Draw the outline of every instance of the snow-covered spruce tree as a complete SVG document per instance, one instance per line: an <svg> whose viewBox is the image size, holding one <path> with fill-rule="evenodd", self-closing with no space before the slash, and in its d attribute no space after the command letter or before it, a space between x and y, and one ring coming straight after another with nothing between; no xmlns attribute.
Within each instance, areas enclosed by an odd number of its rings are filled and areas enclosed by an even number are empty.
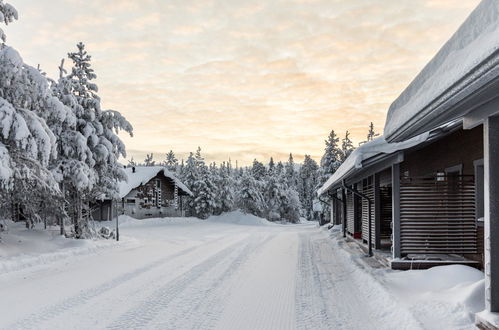
<svg viewBox="0 0 499 330"><path fill-rule="evenodd" d="M285 171L282 171L278 178L278 183L280 188L279 201L278 203L279 207L279 213L281 220L295 223L299 221L300 215L300 211L301 207L298 193L294 187L288 186L289 178Z"/></svg>
<svg viewBox="0 0 499 330"><path fill-rule="evenodd" d="M170 172L175 173L177 169L178 165L178 160L175 155L172 149L167 154L166 156L165 165Z"/></svg>
<svg viewBox="0 0 499 330"><path fill-rule="evenodd" d="M342 140L342 144L341 148L342 154L342 162L345 161L355 148L354 148L352 140L350 138L350 133L347 131L346 130L345 136Z"/></svg>
<svg viewBox="0 0 499 330"><path fill-rule="evenodd" d="M40 215L45 216L59 193L56 181L51 172L47 170L50 160L56 156L56 139L43 117L52 114L54 118L62 119L67 113L61 103L55 98L51 94L47 80L37 69L25 64L17 51L3 43L0 46L0 189L2 214L15 217L21 214L26 220L27 226L31 226L33 222L40 219ZM0 1L0 23L8 24L17 18L17 11L10 5ZM5 33L0 29L0 38L4 43L6 39Z"/></svg>
<svg viewBox="0 0 499 330"><path fill-rule="evenodd" d="M205 219L214 213L214 211L217 206L217 198L216 187L214 184L213 179L209 170L207 166L201 163L198 168L200 174L198 180L195 181L192 190L194 197L192 201L192 206L191 206L195 216L201 219Z"/></svg>
<svg viewBox="0 0 499 330"><path fill-rule="evenodd" d="M374 138L380 135L375 131L373 122L370 122L369 128L368 131L366 138L366 140L359 143L359 146L367 142L374 140Z"/></svg>
<svg viewBox="0 0 499 330"><path fill-rule="evenodd" d="M316 197L315 193L317 184L318 167L317 162L310 157L310 155L305 155L303 164L300 169L299 174L299 183L300 181L298 192L299 192L300 200L302 206L303 214L307 219L312 219L313 211L313 201Z"/></svg>
<svg viewBox="0 0 499 330"><path fill-rule="evenodd" d="M285 165L285 170L288 186L292 188L296 188L297 184L297 174L295 169L295 165L292 153L290 153L287 163Z"/></svg>
<svg viewBox="0 0 499 330"><path fill-rule="evenodd" d="M264 180L264 179L266 175L267 169L266 169L264 164L254 159L253 164L251 168L251 172L254 178L259 181Z"/></svg>
<svg viewBox="0 0 499 330"><path fill-rule="evenodd" d="M151 154L146 154L146 156L144 160L144 166L154 166L156 165L155 162L153 158L154 158L153 153L149 153Z"/></svg>
<svg viewBox="0 0 499 330"><path fill-rule="evenodd" d="M77 119L76 126L76 131L82 134L89 150L86 162L95 174L96 181L91 190L84 189L74 191L74 203L76 210L73 218L75 237L79 238L87 235L88 221L82 217L83 206L96 199L104 196L115 198L118 188L118 182L127 179L124 170L117 160L121 156L126 157L125 145L118 136L117 133L122 130L132 135L132 126L119 112L112 110L102 110L97 85L91 81L97 77L90 65L91 57L86 51L83 43L78 43L76 52L69 53L68 57L72 60L73 66L68 76L70 89L76 101L72 108Z"/></svg>
<svg viewBox="0 0 499 330"><path fill-rule="evenodd" d="M183 183L193 192L194 183L198 180L199 176L195 158L193 153L191 152L180 174L180 177ZM187 207L187 212L191 217L194 213L193 206L193 197L187 196L185 198L185 204Z"/></svg>
<svg viewBox="0 0 499 330"><path fill-rule="evenodd" d="M367 136L367 141L372 141L375 137L379 136L379 133L376 133L373 122L371 122L369 128L369 130Z"/></svg>
<svg viewBox="0 0 499 330"><path fill-rule="evenodd" d="M285 183L279 182L279 175L277 172L276 168L273 164L273 159L271 158L269 165L269 169L267 173L267 177L265 181L264 190L263 196L266 203L265 217L270 221L277 221L281 219L280 211L281 209L281 197L283 193L283 184L285 187Z"/></svg>
<svg viewBox="0 0 499 330"><path fill-rule="evenodd" d="M230 164L223 162L218 171L215 166L214 170L217 171L216 180L217 192L216 196L217 200L217 206L213 214L219 214L232 211L234 208L234 192L236 183L234 179L231 174Z"/></svg>
<svg viewBox="0 0 499 330"><path fill-rule="evenodd" d="M265 216L264 211L266 208L266 204L263 196L261 192L261 183L252 176L251 172L247 170L243 174L240 181L237 199L237 207L246 213L252 214L258 216Z"/></svg>
<svg viewBox="0 0 499 330"><path fill-rule="evenodd" d="M0 23L4 23L6 25L18 19L18 13L16 9L11 5L7 3L6 3L2 0L0 0ZM3 30L0 27L0 39L4 44L6 41L6 36Z"/></svg>
<svg viewBox="0 0 499 330"><path fill-rule="evenodd" d="M320 162L320 166L318 172L318 180L317 184L316 189L319 189L336 171L340 166L343 160L344 155L342 150L339 145L339 139L333 129L329 134L327 140L325 140L325 150ZM330 207L329 203L322 203L323 214L326 218L326 220L330 220ZM327 195L322 200L328 201Z"/></svg>

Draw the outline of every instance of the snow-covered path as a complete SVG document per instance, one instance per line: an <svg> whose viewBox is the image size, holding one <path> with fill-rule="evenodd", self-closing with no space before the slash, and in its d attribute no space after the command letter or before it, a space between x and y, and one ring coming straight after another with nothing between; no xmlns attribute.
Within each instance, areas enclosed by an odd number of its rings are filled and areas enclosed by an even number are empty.
<svg viewBox="0 0 499 330"><path fill-rule="evenodd" d="M164 329L417 329L421 326L407 310L399 306L386 289L369 275L343 250L333 246L326 233L313 225L280 226L276 225L250 226L189 220L185 223L153 221L149 224L124 227L121 234L125 237L134 237L138 240L114 248L0 275L0 329L86 329L93 328L112 329L141 328Z"/></svg>

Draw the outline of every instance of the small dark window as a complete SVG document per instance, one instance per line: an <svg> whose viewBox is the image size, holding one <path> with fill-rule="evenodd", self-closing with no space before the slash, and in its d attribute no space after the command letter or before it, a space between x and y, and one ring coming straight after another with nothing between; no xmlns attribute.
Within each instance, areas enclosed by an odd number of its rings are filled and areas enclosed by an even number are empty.
<svg viewBox="0 0 499 330"><path fill-rule="evenodd" d="M135 204L135 199L127 199L126 202L128 204Z"/></svg>

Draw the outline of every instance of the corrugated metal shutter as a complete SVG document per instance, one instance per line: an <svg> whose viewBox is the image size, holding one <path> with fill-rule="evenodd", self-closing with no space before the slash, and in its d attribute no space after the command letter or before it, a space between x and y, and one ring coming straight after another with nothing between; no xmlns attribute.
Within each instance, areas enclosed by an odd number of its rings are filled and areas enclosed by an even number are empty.
<svg viewBox="0 0 499 330"><path fill-rule="evenodd" d="M347 231L352 234L354 233L355 228L354 209L354 198L352 193L351 192L347 192L346 196L347 204Z"/></svg>
<svg viewBox="0 0 499 330"><path fill-rule="evenodd" d="M449 254L477 253L477 241L475 217L475 188L473 176L457 176L440 177L438 181L435 177L413 178L402 178L400 190L401 250L401 254L430 254L434 253Z"/></svg>
<svg viewBox="0 0 499 330"><path fill-rule="evenodd" d="M372 177L363 180L362 193L369 197L373 203L371 209L371 233L372 245L375 241L375 218L374 195L374 189ZM369 202L364 198L361 199L362 207L362 239L366 242L368 242L369 236L369 216L368 212L369 208Z"/></svg>

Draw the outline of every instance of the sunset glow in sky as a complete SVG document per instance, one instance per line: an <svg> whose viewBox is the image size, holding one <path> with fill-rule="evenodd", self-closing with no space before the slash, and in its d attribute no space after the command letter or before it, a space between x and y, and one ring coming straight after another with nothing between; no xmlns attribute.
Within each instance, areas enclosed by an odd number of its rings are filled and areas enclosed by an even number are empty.
<svg viewBox="0 0 499 330"><path fill-rule="evenodd" d="M166 152L172 149L182 158L201 145L207 160L220 162L229 158L247 164L256 158L265 162L271 156L283 161L291 151L300 163L304 154L311 154L317 161L323 153L324 140L332 128L342 136L348 128L356 144L364 138L371 120L378 130L382 129L389 104L394 100L478 4L478 0L236 0L48 0L8 0L19 10L19 21L6 27L7 43L17 49L28 64L41 66L50 76L57 77L57 67L61 58L74 49L78 41L84 42L91 53L104 108L119 110L132 122L135 132L133 138L124 137L130 157L142 160L146 152L154 152L156 160L162 160Z"/></svg>

